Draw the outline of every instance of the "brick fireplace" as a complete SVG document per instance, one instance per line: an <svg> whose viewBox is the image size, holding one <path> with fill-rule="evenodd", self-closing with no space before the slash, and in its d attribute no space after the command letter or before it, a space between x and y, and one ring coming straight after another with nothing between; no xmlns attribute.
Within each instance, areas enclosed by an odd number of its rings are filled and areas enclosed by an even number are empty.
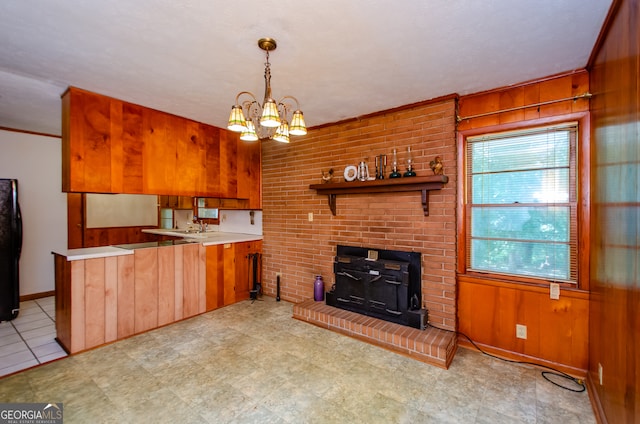
<svg viewBox="0 0 640 424"><path fill-rule="evenodd" d="M295 317L415 356L429 354L420 359L446 367L455 351L454 333L440 332L432 328L421 330L390 323L377 323L374 318L360 316L350 311L333 312L330 307L312 301L315 275L322 275L328 289L334 283L333 262L338 244L421 253L421 306L428 310L430 324L449 330L456 329L456 197L457 175L455 123L456 95L310 129L307 136L300 137L288 144L266 142L262 143L263 197L263 289L266 295L276 296L276 276L280 275L282 299L295 303L294 313ZM428 163L438 155L442 158L445 174L449 179L443 188L429 192L429 215L425 216L420 192L398 192L340 195L336 200L336 216L332 215L326 195L320 195L308 186L322 182L322 172L333 168L336 179L341 180L344 168L366 159L372 169L375 155L390 154L395 147L403 172L405 153L410 145L418 177L433 175Z"/></svg>

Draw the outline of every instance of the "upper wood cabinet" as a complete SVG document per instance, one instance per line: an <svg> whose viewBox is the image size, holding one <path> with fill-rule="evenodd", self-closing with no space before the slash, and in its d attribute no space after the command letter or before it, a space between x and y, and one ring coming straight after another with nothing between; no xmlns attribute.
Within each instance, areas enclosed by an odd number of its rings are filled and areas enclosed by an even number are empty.
<svg viewBox="0 0 640 424"><path fill-rule="evenodd" d="M66 192L125 193L250 199L251 208L260 208L261 179L260 143L246 143L239 140L237 134L219 128L76 88L71 87L62 95L62 189Z"/></svg>

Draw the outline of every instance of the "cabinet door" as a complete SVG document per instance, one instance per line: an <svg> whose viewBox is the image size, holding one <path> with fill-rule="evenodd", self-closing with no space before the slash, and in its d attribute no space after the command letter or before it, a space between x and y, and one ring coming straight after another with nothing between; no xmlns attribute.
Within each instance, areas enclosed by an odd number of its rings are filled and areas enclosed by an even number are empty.
<svg viewBox="0 0 640 424"><path fill-rule="evenodd" d="M225 284L224 277L225 273L224 264L224 245L206 246L206 310L210 311L218 308L224 306L224 282Z"/></svg>
<svg viewBox="0 0 640 424"><path fill-rule="evenodd" d="M253 285L253 276L249 253L261 253L261 241L248 242L207 246L206 251L206 310L208 311L243 300L248 299ZM261 266L257 270L257 279L261 282Z"/></svg>
<svg viewBox="0 0 640 424"><path fill-rule="evenodd" d="M206 255L207 259L206 286L206 310L210 311L236 302L235 281L235 268L236 264L235 257L235 247L236 243L228 243L211 246L207 246L207 250Z"/></svg>
<svg viewBox="0 0 640 424"><path fill-rule="evenodd" d="M262 191L261 180L261 144L257 142L247 142L240 140L237 134L223 129L220 136L220 189L222 198L231 199L242 199L248 204L244 207L255 209L261 208L261 195Z"/></svg>
<svg viewBox="0 0 640 424"><path fill-rule="evenodd" d="M221 197L220 174L227 175L226 188L235 198L237 184L236 167L236 146L230 145L221 150L220 141L221 129L180 117L71 87L62 97L62 185L65 192L119 193ZM232 172L221 171L220 167L223 162Z"/></svg>
<svg viewBox="0 0 640 424"><path fill-rule="evenodd" d="M239 138L237 134L229 131L221 131L220 136L220 169L219 173L220 189L220 195L217 197L226 198L236 198L238 190L237 169L237 150Z"/></svg>
<svg viewBox="0 0 640 424"><path fill-rule="evenodd" d="M262 283L262 272L261 261L262 241L252 241L250 242L235 243L235 283L236 281L235 289L236 301L247 299L250 297L250 293L254 288L254 279L256 283ZM260 254L254 261L253 254Z"/></svg>
<svg viewBox="0 0 640 424"><path fill-rule="evenodd" d="M62 102L63 119L62 132L62 181L63 191L86 192L91 191L108 193L113 192L111 178L111 159L112 141L111 126L112 122L111 109L111 102L109 98L92 96L88 93L71 89L63 95Z"/></svg>
<svg viewBox="0 0 640 424"><path fill-rule="evenodd" d="M245 142L238 139L237 158L237 193L236 197L239 199L247 199L249 209L261 209L261 195L262 191L261 180L261 142Z"/></svg>

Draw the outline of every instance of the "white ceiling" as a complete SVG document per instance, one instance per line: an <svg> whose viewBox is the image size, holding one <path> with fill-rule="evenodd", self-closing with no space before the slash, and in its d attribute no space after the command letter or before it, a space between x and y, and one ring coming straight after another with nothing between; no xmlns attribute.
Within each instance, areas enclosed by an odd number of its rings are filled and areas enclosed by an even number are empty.
<svg viewBox="0 0 640 424"><path fill-rule="evenodd" d="M275 37L279 46L270 56L274 99L288 94L299 98L308 126L319 125L454 93L463 95L585 67L612 0L283 0L277 1L153 0L1 0L0 5L0 126L60 135L60 95L71 85L224 128L237 92L247 90L264 97L264 53L256 45L260 37Z"/></svg>

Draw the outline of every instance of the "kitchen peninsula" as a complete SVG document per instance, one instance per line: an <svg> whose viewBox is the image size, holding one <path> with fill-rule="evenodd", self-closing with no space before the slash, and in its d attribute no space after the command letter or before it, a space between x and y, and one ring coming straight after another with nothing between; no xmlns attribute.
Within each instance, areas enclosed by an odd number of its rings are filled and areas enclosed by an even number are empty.
<svg viewBox="0 0 640 424"><path fill-rule="evenodd" d="M252 287L250 254L262 252L262 235L221 232L211 232L154 242L69 250L54 252L56 295L56 323L57 339L64 349L73 354L191 317L248 298ZM165 236L179 236L182 234L168 234L166 230L149 230Z"/></svg>

